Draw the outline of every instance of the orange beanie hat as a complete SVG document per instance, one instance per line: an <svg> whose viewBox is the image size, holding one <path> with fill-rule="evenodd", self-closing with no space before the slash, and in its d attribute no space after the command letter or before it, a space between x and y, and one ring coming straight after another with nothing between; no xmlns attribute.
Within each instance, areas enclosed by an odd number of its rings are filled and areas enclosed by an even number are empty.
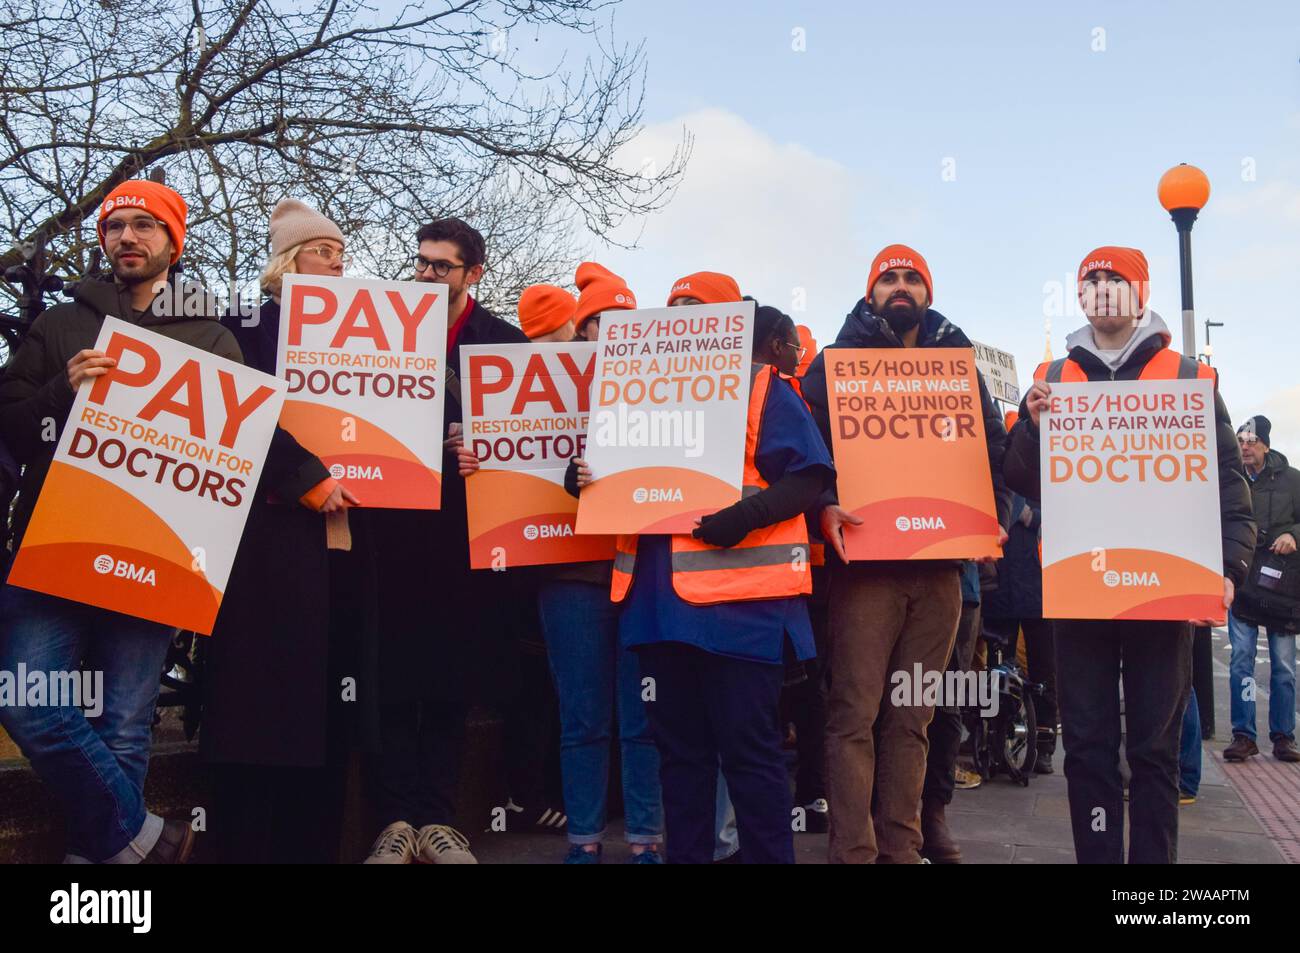
<svg viewBox="0 0 1300 953"><path fill-rule="evenodd" d="M186 232L187 206L183 198L174 190L162 184L148 180L128 180L112 190L101 205L97 225L101 247L104 246L104 221L111 213L124 208L138 208L162 222L169 232L173 246L171 261L174 265L183 249Z"/></svg>
<svg viewBox="0 0 1300 953"><path fill-rule="evenodd" d="M675 282L666 303L671 306L675 300L684 297L693 297L706 304L715 304L740 301L742 297L738 284L735 279L725 274L701 271L688 275Z"/></svg>
<svg viewBox="0 0 1300 953"><path fill-rule="evenodd" d="M1008 410L1004 416L1004 428L1009 433L1018 421L1019 417L1017 410Z"/></svg>
<svg viewBox="0 0 1300 953"><path fill-rule="evenodd" d="M1149 285L1149 266L1143 253L1138 249L1120 246L1101 246L1090 252L1081 263L1078 278L1078 291L1082 294L1083 281L1088 273L1098 270L1105 270L1119 275L1135 289L1138 309L1144 308L1148 297Z"/></svg>
<svg viewBox="0 0 1300 953"><path fill-rule="evenodd" d="M817 343L810 329L805 325L796 325L796 330L801 347L806 349L796 368L795 377L803 377L818 352Z"/></svg>
<svg viewBox="0 0 1300 953"><path fill-rule="evenodd" d="M622 278L595 262L584 262L578 266L575 275L575 283L579 290L575 320L579 328L588 318L607 310L636 309L637 305L635 297Z"/></svg>
<svg viewBox="0 0 1300 953"><path fill-rule="evenodd" d="M552 332L574 317L578 302L569 292L557 286L546 284L537 284L527 287L522 293L517 307L521 328L530 340Z"/></svg>
<svg viewBox="0 0 1300 953"><path fill-rule="evenodd" d="M866 299L870 301L873 286L881 275L894 268L907 268L917 271L921 276L926 287L929 300L928 304L933 304L934 296L932 280L928 265L920 254L908 246L901 244L892 244L881 250L873 260L866 289Z"/></svg>

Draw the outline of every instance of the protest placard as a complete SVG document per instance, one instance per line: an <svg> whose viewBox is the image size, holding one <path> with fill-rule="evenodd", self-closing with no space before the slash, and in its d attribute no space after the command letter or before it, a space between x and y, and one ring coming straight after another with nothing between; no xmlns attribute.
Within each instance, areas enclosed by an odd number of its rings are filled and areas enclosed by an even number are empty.
<svg viewBox="0 0 1300 953"><path fill-rule="evenodd" d="M1013 354L976 342L972 342L975 354L976 364L992 397L1017 407L1021 398L1015 360Z"/></svg>
<svg viewBox="0 0 1300 953"><path fill-rule="evenodd" d="M863 520L862 525L844 527L845 548L851 560L962 559L999 555L998 527L974 352L964 348L919 349L828 349L825 353L829 411L841 506Z"/></svg>
<svg viewBox="0 0 1300 953"><path fill-rule="evenodd" d="M564 475L570 459L584 454L590 411L590 391L595 369L597 344L588 342L546 344L463 345L460 355L464 402L464 440L480 461L480 469L466 480L466 491L471 567L503 569L512 566L578 562L613 558L614 536L575 534L578 500L564 490Z"/></svg>
<svg viewBox="0 0 1300 953"><path fill-rule="evenodd" d="M369 508L436 509L440 507L447 323L447 286L439 284L289 274L283 282L277 370L288 386L281 423Z"/></svg>
<svg viewBox="0 0 1300 953"><path fill-rule="evenodd" d="M1224 619L1222 543L1212 380L1197 379L1052 384L1051 405L1040 418L1042 513L1043 604L1045 618L1189 620Z"/></svg>
<svg viewBox="0 0 1300 953"><path fill-rule="evenodd" d="M105 317L95 348L118 362L113 369L80 385L9 578L11 584L205 634L212 631L283 399L283 381L112 317Z"/></svg>
<svg viewBox="0 0 1300 953"><path fill-rule="evenodd" d="M578 533L691 533L699 518L737 502L741 497L754 315L753 301L604 313L601 323L586 456L595 480L582 492L577 525Z"/></svg>

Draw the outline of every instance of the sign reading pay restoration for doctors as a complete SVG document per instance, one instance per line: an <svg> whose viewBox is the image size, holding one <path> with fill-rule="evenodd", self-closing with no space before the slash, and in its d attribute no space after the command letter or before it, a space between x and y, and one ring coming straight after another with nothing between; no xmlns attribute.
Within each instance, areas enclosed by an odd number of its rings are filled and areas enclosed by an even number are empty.
<svg viewBox="0 0 1300 953"><path fill-rule="evenodd" d="M108 373L81 383L8 580L12 584L204 634L211 634L282 403L284 383L263 373L108 316L94 347L118 362Z"/></svg>

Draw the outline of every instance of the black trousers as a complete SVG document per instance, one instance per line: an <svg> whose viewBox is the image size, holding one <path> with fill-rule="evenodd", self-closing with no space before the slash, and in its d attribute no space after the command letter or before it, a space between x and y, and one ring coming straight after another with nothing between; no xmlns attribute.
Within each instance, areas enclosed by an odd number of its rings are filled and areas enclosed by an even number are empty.
<svg viewBox="0 0 1300 953"><path fill-rule="evenodd" d="M818 659L806 664L807 679L785 689L783 706L796 730L797 762L795 785L795 803L802 806L826 797L825 748L827 681L826 650L826 636L828 620L828 608L825 594L824 567L813 567L814 597L809 602L809 611Z"/></svg>
<svg viewBox="0 0 1300 953"><path fill-rule="evenodd" d="M403 819L417 828L431 824L455 825L457 793L466 731L467 706L457 703L412 702L404 704L380 706L380 748L375 772L377 829Z"/></svg>
<svg viewBox="0 0 1300 953"><path fill-rule="evenodd" d="M214 804L205 822L204 859L213 863L252 864L338 864L347 765L337 762L313 768L219 763L208 765Z"/></svg>
<svg viewBox="0 0 1300 953"><path fill-rule="evenodd" d="M928 731L929 748L922 794L922 799L937 801L946 805L951 803L955 788L955 770L959 754L962 724L961 709L954 703L956 699L944 698L944 704L936 706ZM971 669L975 645L980 629L980 604L963 603L954 645L947 667L947 671L964 672Z"/></svg>
<svg viewBox="0 0 1300 953"><path fill-rule="evenodd" d="M1120 764L1121 727L1120 686L1122 678L1124 706L1124 749L1130 770L1128 863L1176 863L1177 854L1179 751L1183 712L1190 695L1192 632L1189 624L1171 622L1055 620L1057 670L1069 674L1058 683L1065 753L1064 763L1076 857L1079 863L1123 864L1124 801Z"/></svg>
<svg viewBox="0 0 1300 953"><path fill-rule="evenodd" d="M742 863L793 863L792 803L778 720L778 705L784 674L783 666L720 656L679 643L659 643L639 649L642 675L653 679L654 698L645 705L659 753L668 863L709 864L714 856L716 791L719 760L736 813Z"/></svg>

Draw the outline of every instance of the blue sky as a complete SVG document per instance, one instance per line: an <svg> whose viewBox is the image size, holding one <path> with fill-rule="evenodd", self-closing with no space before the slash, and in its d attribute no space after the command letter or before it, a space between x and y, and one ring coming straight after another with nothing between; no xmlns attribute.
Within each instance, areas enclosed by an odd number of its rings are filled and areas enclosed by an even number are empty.
<svg viewBox="0 0 1300 953"><path fill-rule="evenodd" d="M1060 355L1065 334L1084 322L1074 307L1073 272L1086 252L1103 243L1143 248L1152 265L1153 306L1167 318L1180 345L1176 233L1154 194L1161 172L1180 161L1199 165L1211 179L1213 194L1193 233L1199 343L1206 316L1226 323L1214 336L1214 358L1234 420L1263 409L1274 419L1274 445L1300 459L1300 308L1300 3L1116 3L688 3L675 0L624 0L614 20L619 39L647 41L646 131L629 150L628 161L663 160L685 127L696 137L695 154L675 201L644 224L640 248L630 252L593 246L593 255L626 276L644 304L658 304L679 275L697 269L728 270L748 293L786 309L827 344L863 290L870 257L890 241L909 243L927 258L935 280L935 306L975 338L1015 353L1023 386L1043 352L1045 311L1063 294L1073 313L1052 317L1053 346Z"/></svg>

